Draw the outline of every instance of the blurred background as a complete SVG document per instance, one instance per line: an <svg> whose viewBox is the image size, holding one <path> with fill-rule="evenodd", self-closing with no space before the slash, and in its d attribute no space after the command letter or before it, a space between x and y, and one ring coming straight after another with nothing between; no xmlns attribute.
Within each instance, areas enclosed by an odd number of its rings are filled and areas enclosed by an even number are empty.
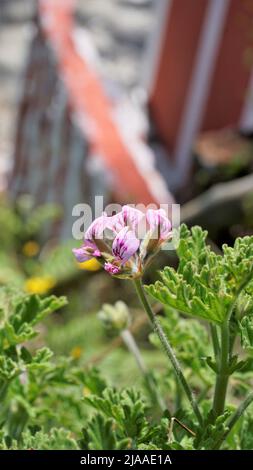
<svg viewBox="0 0 253 470"><path fill-rule="evenodd" d="M58 353L66 353L86 363L108 363L108 375L115 376L115 349L122 363L129 360L127 353L116 346L108 349L103 329L99 330L96 313L103 302L113 303L120 298L128 301L138 319L137 302L129 284L118 282L101 272L96 263L77 265L70 250L75 244L71 232L73 222L72 209L76 203L89 203L93 208L95 195L103 195L105 203L181 203L181 220L190 225L199 224L208 229L212 245L218 250L223 242L232 243L237 236L252 234L253 224L253 2L245 0L0 0L0 280L1 284L13 283L28 291L43 294L51 292L68 294L69 304L62 313L55 316L50 327L43 332L51 347ZM146 326L140 336L147 361L155 361L156 357L147 339ZM175 260L172 255L169 259L158 259L155 268ZM146 275L148 281L156 276L154 270ZM132 374L133 383L138 375Z"/></svg>

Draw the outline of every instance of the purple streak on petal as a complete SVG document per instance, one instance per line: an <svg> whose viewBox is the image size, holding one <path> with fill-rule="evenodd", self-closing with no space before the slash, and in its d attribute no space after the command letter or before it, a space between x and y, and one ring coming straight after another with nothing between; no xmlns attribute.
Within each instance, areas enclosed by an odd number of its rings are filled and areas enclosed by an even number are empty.
<svg viewBox="0 0 253 470"><path fill-rule="evenodd" d="M91 241L97 239L102 239L103 237L103 233L107 225L108 216L104 214L103 215L94 220L90 226L87 230L85 234L85 240L87 240Z"/></svg>
<svg viewBox="0 0 253 470"><path fill-rule="evenodd" d="M106 262L104 265L104 269L109 273L114 275L119 273L120 272L120 268L117 266L116 266L109 262Z"/></svg>
<svg viewBox="0 0 253 470"><path fill-rule="evenodd" d="M145 215L140 211L136 209L126 205L124 207L123 205L121 212L120 212L113 216L109 217L108 218L107 223L107 227L115 233L119 233L124 227L129 227L131 230L136 231L140 222L144 219Z"/></svg>
<svg viewBox="0 0 253 470"><path fill-rule="evenodd" d="M170 236L172 226L170 221L166 215L165 211L162 209L157 210L149 209L146 214L146 218L150 228L154 233L155 230L160 239L164 240Z"/></svg>
<svg viewBox="0 0 253 470"><path fill-rule="evenodd" d="M118 234L115 238L112 247L112 252L116 259L120 260L123 265L128 261L130 257L134 255L139 248L140 242L136 237L133 231L131 231L125 226Z"/></svg>
<svg viewBox="0 0 253 470"><path fill-rule="evenodd" d="M123 206L122 211L123 218L125 225L130 227L131 229L135 231L142 220L145 216L144 213L139 210L127 205Z"/></svg>

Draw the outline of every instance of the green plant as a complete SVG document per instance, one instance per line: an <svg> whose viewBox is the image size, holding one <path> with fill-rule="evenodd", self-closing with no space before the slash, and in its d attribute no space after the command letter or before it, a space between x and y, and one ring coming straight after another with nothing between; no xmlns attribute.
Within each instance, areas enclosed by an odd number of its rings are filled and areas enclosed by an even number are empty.
<svg viewBox="0 0 253 470"><path fill-rule="evenodd" d="M176 268L167 266L160 272L160 280L147 286L143 286L142 275L132 276L128 267L124 267L126 277L133 281L147 316L141 310L136 317L135 310L120 301L112 305L104 304L98 315L105 329L101 329L95 315L89 314L67 320L73 311L55 316L50 314L67 307L66 297L30 295L17 288L7 286L0 288L0 449L83 449L87 450L128 449L152 450L161 449L252 449L252 424L253 336L253 237L238 238L233 247L223 246L221 255L214 253L206 242L207 233L199 227L188 228L184 225L179 229L177 249L178 263ZM144 247L138 256L144 256Z"/></svg>
<svg viewBox="0 0 253 470"><path fill-rule="evenodd" d="M146 287L146 291L157 300L185 315L189 315L208 322L213 345L213 357L206 357L206 362L215 374L215 384L212 408L208 414L208 421L212 427L222 419L223 414L226 413L226 398L230 376L248 366L249 357L240 358L238 353L234 353L236 339L240 334L242 347L250 352L252 343L251 330L252 305L253 271L253 237L246 237L237 239L233 248L223 245L223 255L215 254L206 243L207 233L199 227L193 227L191 231L183 224L180 229L178 250L179 264L177 270L167 266L161 273L161 280L152 285ZM219 448L227 435L253 400L251 392L229 418L225 415L224 428L220 436L213 440L213 448ZM168 349L167 338L158 321L153 315L140 283L137 287L144 305L156 327L168 354L173 354ZM175 358L171 356L174 367L197 416L201 431L204 426L199 418L199 411L196 407L196 402L192 402L192 397L181 373ZM214 428L210 427L210 435ZM205 429L208 423L204 422Z"/></svg>
<svg viewBox="0 0 253 470"><path fill-rule="evenodd" d="M2 198L0 200L0 221L1 225L0 242L0 285L8 285L10 283L19 287L30 293L47 294L53 287L58 286L77 277L78 273L75 263L71 254L71 249L73 245L73 241L65 241L60 244L54 240L50 240L45 244L45 235L50 226L57 221L61 216L61 210L56 204L44 204L36 207L33 198L29 195L23 195L18 198L12 203Z"/></svg>
<svg viewBox="0 0 253 470"><path fill-rule="evenodd" d="M145 214L138 210L129 206L123 206L122 211L111 217L104 214L93 222L86 232L82 247L73 251L79 262L95 257L110 275L122 279L130 279L134 283L137 294L158 339L175 373L177 385L188 401L193 415L190 421L192 432L196 437L194 443L195 448L219 448L225 440L253 400L253 394L249 393L233 412L228 408L226 400L231 376L246 369L251 372L252 325L253 251L253 237L238 238L233 247L223 246L221 255L216 253L206 244L207 233L199 227L194 227L190 230L183 224L177 233L171 230L171 224L164 211L149 209ZM208 402L204 404L205 395L210 391L213 382L209 378L202 380L206 373L196 374L206 386L197 396L175 352L172 342L176 343L181 331L171 335L169 327L155 313L147 297L146 293L165 306L169 317L171 309L181 315L195 317L209 326L213 347L213 352L207 347L202 360L215 375L212 405ZM160 274L161 280L148 286L143 287L143 276L146 268L161 248L171 239L177 241L178 268L166 267ZM193 322L184 340L189 346L191 342L191 333L198 330ZM241 345L249 354L245 357L235 350L240 335ZM195 369L201 370L200 357L194 360ZM136 347L129 347L128 341L129 350L138 358L139 354ZM139 225L145 226L143 237L139 238ZM114 309L109 309L111 322L114 315ZM196 350L196 356L202 350L199 346ZM185 406L177 411L185 413ZM120 335L128 334L125 328ZM189 358L187 352L184 361ZM181 428L188 428L184 423ZM108 317L108 312L102 316Z"/></svg>

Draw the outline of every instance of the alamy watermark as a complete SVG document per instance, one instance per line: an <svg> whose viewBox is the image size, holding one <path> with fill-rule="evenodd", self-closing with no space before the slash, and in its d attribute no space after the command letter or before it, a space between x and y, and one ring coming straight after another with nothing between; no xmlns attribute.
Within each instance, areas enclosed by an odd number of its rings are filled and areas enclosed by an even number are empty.
<svg viewBox="0 0 253 470"><path fill-rule="evenodd" d="M94 220L100 217L104 214L110 217L120 213L122 209L122 205L115 203L104 205L104 196L95 196L93 205L92 206L86 203L80 203L73 206L72 215L75 219L72 226L72 235L75 240L83 240L87 230L91 225ZM173 237L166 243L162 247L163 250L173 250L177 247L178 241L178 229L180 225L180 204L162 204L158 205L153 203L147 205L141 204L127 204L131 207L140 211L144 214L150 209L157 210L161 209L166 217L170 220L172 228ZM147 221L144 216L140 223L135 228L135 234L139 240L144 239L146 234L149 229ZM112 232L108 231L105 226L105 231L102 232L101 238L105 238L108 240L113 240L114 236ZM155 239L159 236L154 230L150 236Z"/></svg>

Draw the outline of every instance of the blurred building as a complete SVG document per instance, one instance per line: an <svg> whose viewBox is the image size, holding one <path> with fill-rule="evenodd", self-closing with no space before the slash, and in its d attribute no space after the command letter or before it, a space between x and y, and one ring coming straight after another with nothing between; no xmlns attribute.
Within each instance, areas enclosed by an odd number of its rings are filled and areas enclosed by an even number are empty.
<svg viewBox="0 0 253 470"><path fill-rule="evenodd" d="M170 160L167 176L171 188L178 189L187 176L192 162L192 148L199 133L223 129L228 127L246 132L253 132L253 2L249 0L159 0L157 4L157 22L153 32L148 53L145 78L144 82L148 92L150 113L156 129L157 135L165 147Z"/></svg>
<svg viewBox="0 0 253 470"><path fill-rule="evenodd" d="M151 203L169 203L174 201L170 191L180 191L189 176L192 162L192 149L199 132L230 127L245 131L253 131L252 80L253 46L253 3L246 0L159 0L155 1L111 0L104 3L103 11L109 26L111 19L116 32L113 39L104 33L99 13L103 5L99 0L76 4L75 0L39 0L34 23L34 32L24 82L24 91L19 111L14 163L9 187L14 196L26 192L32 194L38 203L53 201L64 207L64 224L55 228L65 237L71 236L72 207L79 202L92 202L95 195L104 195L107 201ZM134 74L124 60L124 44L132 44L136 51L141 44L147 47L142 63L143 73L139 69L139 83L134 83ZM141 15L135 17L135 22L124 22L125 15L117 17L114 12L122 12L119 8L129 9L127 13L134 15L133 7L149 14L143 24ZM75 10L82 3L83 7L77 11L95 33L89 35L89 29L79 25ZM113 78L121 70L125 70L121 85ZM138 68L142 56L137 54L131 68ZM137 29L126 36L127 28L133 28L134 23ZM120 44L124 37L122 50L115 47L115 41ZM145 31L145 41L135 31ZM146 109L151 117L149 124Z"/></svg>

